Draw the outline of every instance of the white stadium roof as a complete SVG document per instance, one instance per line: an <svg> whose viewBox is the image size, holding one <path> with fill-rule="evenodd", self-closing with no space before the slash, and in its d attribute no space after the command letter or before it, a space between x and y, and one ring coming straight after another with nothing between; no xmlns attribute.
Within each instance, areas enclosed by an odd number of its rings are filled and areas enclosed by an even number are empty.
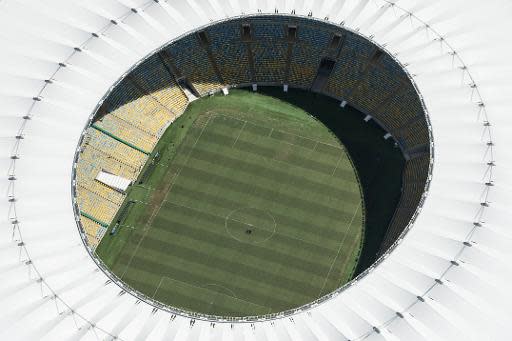
<svg viewBox="0 0 512 341"><path fill-rule="evenodd" d="M102 339L142 340L317 341L344 340L511 340L509 328L512 321L512 231L509 223L512 200L512 84L512 20L512 3L508 0L402 0L395 3L380 0L68 0L0 0L0 138L0 188L5 197L0 203L0 340L90 340ZM72 165L80 135L101 97L132 65L162 44L199 26L244 13L274 13L276 7L280 13L308 14L356 29L396 54L414 78L430 114L435 144L435 161L430 189L424 205L412 228L390 254L340 293L322 303L288 317L266 321L227 323L197 320L160 310L128 293L118 295L123 290L100 270L85 248L77 228L72 207L71 182Z"/></svg>

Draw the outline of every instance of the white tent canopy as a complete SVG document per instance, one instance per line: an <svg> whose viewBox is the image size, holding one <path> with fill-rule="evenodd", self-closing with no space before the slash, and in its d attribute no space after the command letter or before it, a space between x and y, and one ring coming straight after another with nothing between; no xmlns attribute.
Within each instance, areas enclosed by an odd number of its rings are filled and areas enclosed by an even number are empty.
<svg viewBox="0 0 512 341"><path fill-rule="evenodd" d="M270 341L275 340L507 340L512 319L512 265L512 233L508 223L512 197L512 153L507 149L512 145L511 48L510 41L512 6L508 0L457 0L447 1L403 0L396 2L381 0L226 0L87 0L5 0L0 2L0 166L3 170L0 189L7 196L0 204L0 293L0 339L88 340L109 339ZM364 275L329 300L286 318L248 323L215 322L196 320L192 327L190 317L175 314L125 292L97 266L80 238L72 208L71 175L77 144L90 115L103 95L130 67L159 46L199 26L244 13L292 13L309 15L351 28L383 45L407 67L423 96L433 128L435 153L434 171L428 196L414 225L397 247Z"/></svg>
<svg viewBox="0 0 512 341"><path fill-rule="evenodd" d="M125 178L105 171L101 170L98 174L95 179L109 187L113 188L115 190L122 192L126 192L126 191L131 183L131 180Z"/></svg>

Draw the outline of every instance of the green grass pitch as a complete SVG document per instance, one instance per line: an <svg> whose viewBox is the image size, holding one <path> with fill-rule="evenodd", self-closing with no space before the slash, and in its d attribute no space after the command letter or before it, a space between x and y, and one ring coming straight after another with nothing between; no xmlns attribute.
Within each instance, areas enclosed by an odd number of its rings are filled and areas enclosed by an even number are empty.
<svg viewBox="0 0 512 341"><path fill-rule="evenodd" d="M185 113L167 130L155 149L160 156L156 164L149 166L143 182L132 186L126 202L133 200L115 235L106 234L96 252L108 267L131 287L161 302L184 310L219 316L252 316L279 312L306 304L334 290L351 279L355 270L361 249L364 231L364 204L356 172L345 148L327 127L300 108L274 97L242 90L232 90L229 96L217 96L201 99L191 104Z"/></svg>

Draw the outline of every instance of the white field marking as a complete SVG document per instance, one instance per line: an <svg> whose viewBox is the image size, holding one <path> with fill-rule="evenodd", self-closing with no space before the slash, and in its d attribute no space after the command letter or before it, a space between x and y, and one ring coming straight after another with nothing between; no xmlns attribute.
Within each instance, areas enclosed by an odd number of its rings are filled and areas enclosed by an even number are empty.
<svg viewBox="0 0 512 341"><path fill-rule="evenodd" d="M315 142L315 146L311 151L309 155L313 155L316 148L319 144L327 145L336 149L340 150L340 152L345 152L345 149L343 145L339 146L334 145L317 140L313 139L303 136L283 131L279 131L284 133L306 139ZM274 157L271 158L265 157L263 158L288 165L297 166L293 164L282 160L279 160ZM244 127L248 121L222 114L217 113L218 116L223 116L244 122ZM278 140L282 142L280 143L285 143L297 147L306 148L302 146L288 141ZM333 176L344 154L341 154L333 171L331 176ZM250 121L249 123L259 127L269 128L264 126L256 124ZM232 146L233 148L239 137L241 133L240 133ZM270 137L275 128L272 128L271 132L268 137Z"/></svg>
<svg viewBox="0 0 512 341"><path fill-rule="evenodd" d="M272 127L270 132L268 136L270 138L271 137L274 130L274 128Z"/></svg>
<svg viewBox="0 0 512 341"><path fill-rule="evenodd" d="M131 256L129 261L125 267L125 268L120 278L121 279L123 278L131 263L140 246L140 245L145 238L148 232L151 228L152 226L151 224L157 214L161 208L163 204L163 200L159 205L157 210L153 209L153 210L150 217L144 226L143 230L144 230L143 236L141 238L137 244ZM176 176L176 174L173 179L173 181Z"/></svg>
<svg viewBox="0 0 512 341"><path fill-rule="evenodd" d="M332 262L329 270L326 276L325 280L321 289L319 293L318 297L320 297L324 289L331 272L336 261L340 253L346 238L346 237L349 233L351 229L353 221L359 209L359 207L364 203L360 202L360 205L357 206L356 210L355 210L346 233L341 242L336 255Z"/></svg>
<svg viewBox="0 0 512 341"><path fill-rule="evenodd" d="M218 116L222 116L229 119L233 119L238 121L246 123L247 121L243 119L233 116L221 113L216 112L214 113ZM251 113L250 109L249 111L243 113ZM252 122L251 124L253 124Z"/></svg>
<svg viewBox="0 0 512 341"><path fill-rule="evenodd" d="M339 156L341 157L339 157L335 167L331 175L332 176L334 176L335 173L343 156L343 155L343 154Z"/></svg>
<svg viewBox="0 0 512 341"><path fill-rule="evenodd" d="M150 190L146 190L145 196L145 200L148 201L150 198L151 191Z"/></svg>
<svg viewBox="0 0 512 341"><path fill-rule="evenodd" d="M189 163L188 162L190 158L190 156L193 152L195 147L200 139L205 129L208 125L212 116L211 114L202 128L202 129L200 134L194 143L186 158L185 163L184 161L183 166L184 166ZM171 185L165 196L166 199L168 195L170 191L171 193L172 187L173 187L183 168L183 167L181 167L173 178L171 182Z"/></svg>
<svg viewBox="0 0 512 341"><path fill-rule="evenodd" d="M137 184L135 185L134 186L134 187L138 187L148 190L152 191L156 189L149 186L145 186L141 184Z"/></svg>
<svg viewBox="0 0 512 341"><path fill-rule="evenodd" d="M244 123L241 129L234 142L232 146L233 149L240 136L247 123L247 121L244 121Z"/></svg>
<svg viewBox="0 0 512 341"><path fill-rule="evenodd" d="M154 294L153 293L152 298L154 298L161 285L163 280L166 276L162 276L157 287L156 288Z"/></svg>
<svg viewBox="0 0 512 341"><path fill-rule="evenodd" d="M315 150L319 143L322 144L327 145L339 150L343 153L345 151L344 147L337 146L325 143L318 140L315 140L311 139L298 135L292 134L285 132L284 133L301 137L315 142L315 146L314 147L311 151L309 155L313 155ZM287 165L296 166L297 168L297 165L281 160L277 159L276 158L275 156L271 158L262 156L264 158L271 161L282 163ZM287 144L295 147L304 148L306 148L302 146L288 141L279 140L281 144L282 143ZM338 160L335 168L331 176L333 176L344 154L341 154L339 159ZM267 128L263 126L259 126L264 128ZM258 126L259 125L254 124L254 125ZM253 124L252 121L250 124Z"/></svg>
<svg viewBox="0 0 512 341"><path fill-rule="evenodd" d="M286 131L276 130L277 131L282 133L309 140L314 142L319 143L336 148L337 149L344 149L342 146L330 144L331 143L322 142L324 141L314 139L304 136L298 134L292 133ZM226 117L245 122L247 122L247 121L234 117L219 113L217 113L217 115L222 116L226 116ZM249 122L249 123L258 127L269 128L266 126L260 125L253 122ZM274 129L275 128L272 128L272 133ZM299 145L295 145L299 147L301 146ZM288 143L293 144L293 143L288 142ZM270 133L269 136L270 138ZM286 141L281 141L284 142Z"/></svg>
<svg viewBox="0 0 512 341"><path fill-rule="evenodd" d="M207 285L202 286L190 283L188 283L172 278L168 276L162 276L162 279L160 280L160 284L158 288L161 286L161 283L163 279L165 279L176 282L180 283L186 286L201 290L211 291L215 293L214 298L218 295L223 295L231 297L236 300L257 306L264 309L269 308L271 312L271 308L264 306L258 304L241 298L238 298L236 295L232 296L228 294L222 293L220 293L211 289L208 289L207 286L212 286L212 285L216 286L221 287L233 293L234 293L233 290L227 288L221 285L210 283L205 284ZM211 305L214 302L210 302ZM156 296L156 290L155 292L154 296L155 294Z"/></svg>
<svg viewBox="0 0 512 341"><path fill-rule="evenodd" d="M359 241L360 241L361 237L361 235L359 238L355 238L351 245L350 249L352 249L353 246ZM346 268L348 264L348 262L345 262L342 269L344 271ZM360 253L359 252L357 260L359 260Z"/></svg>
<svg viewBox="0 0 512 341"><path fill-rule="evenodd" d="M224 222L226 232L234 239L238 241L238 242L247 243L239 239L232 234L229 230L228 225L228 221L230 220L238 222L249 226L254 227L254 225L230 218L231 215L236 212L251 207L245 207L237 209L236 209L230 212L224 219L225 219L225 224ZM261 211L265 213L270 217L272 218L274 224L272 234L266 238L260 241L256 242L251 242L254 244L259 244L267 241L271 239L276 233L277 224L275 218L268 212L255 208L253 208L253 209Z"/></svg>
<svg viewBox="0 0 512 341"><path fill-rule="evenodd" d="M318 247L322 247L331 251L337 251L337 249L331 249L331 248L324 245L319 245L311 242L299 237L280 232L276 229L274 234L280 235L285 237L303 242L307 244L313 245ZM195 208L182 204L167 200L163 200L166 202L176 206L185 208L200 212L205 212L201 210L196 208ZM225 217L215 214L208 212L207 213L216 217L225 219ZM244 222L236 221L242 223ZM229 219L232 220L234 219Z"/></svg>
<svg viewBox="0 0 512 341"><path fill-rule="evenodd" d="M119 227L123 227L132 229L136 229L135 228L134 226L121 224L120 226L119 224Z"/></svg>
<svg viewBox="0 0 512 341"><path fill-rule="evenodd" d="M238 298L234 291L226 287L219 284L212 283L208 283L204 285L201 287L207 289L207 287L218 287L223 289L231 293L228 295L231 296L237 299L239 299Z"/></svg>
<svg viewBox="0 0 512 341"><path fill-rule="evenodd" d="M309 157L313 156L317 147L319 142L317 141L315 141L315 146L314 144L313 150L312 148L308 156Z"/></svg>
<svg viewBox="0 0 512 341"><path fill-rule="evenodd" d="M321 246L308 241L302 238L296 236L290 235L280 232L278 232L275 228L273 234L275 234L287 237L288 238L304 242L304 243L317 246ZM254 225L243 222L235 219L229 218L228 220L234 221L237 222L254 227ZM322 245L321 247L325 248L332 251L337 251ZM238 240L237 238L232 236L234 239ZM266 240L270 239L270 237L266 239ZM260 243L262 242L258 242L256 243Z"/></svg>
<svg viewBox="0 0 512 341"><path fill-rule="evenodd" d="M219 296L219 292L218 291L214 291L214 295L213 293L212 298L210 302L209 303L209 307L212 307L214 305L215 299L216 301L218 294ZM211 289L206 289L209 290Z"/></svg>
<svg viewBox="0 0 512 341"><path fill-rule="evenodd" d="M162 200L159 205L157 210L153 210L151 215L144 227L144 233L142 237L139 241L131 256L129 261L126 266L120 278L121 279L123 278L140 246L142 242L145 238L152 226L152 222L160 210L166 200ZM203 133L210 120L209 116L206 123L203 127L200 134L196 140L190 151L184 164L188 162L189 157ZM171 181L170 185L165 195L167 197L180 173L183 168L180 168Z"/></svg>

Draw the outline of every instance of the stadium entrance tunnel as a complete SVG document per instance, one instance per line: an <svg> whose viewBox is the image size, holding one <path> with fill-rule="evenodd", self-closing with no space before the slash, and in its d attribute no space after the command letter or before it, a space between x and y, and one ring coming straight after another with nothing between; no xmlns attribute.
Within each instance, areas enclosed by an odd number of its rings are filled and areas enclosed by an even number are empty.
<svg viewBox="0 0 512 341"><path fill-rule="evenodd" d="M86 128L75 159L73 190L78 226L85 245L101 269L125 290L154 306L198 318L212 319L251 320L285 315L326 299L366 272L407 230L421 206L432 165L431 130L424 105L409 74L387 51L346 28L309 18L276 14L239 17L212 24L174 40L135 65L102 99ZM125 192L116 183L132 183Z"/></svg>

